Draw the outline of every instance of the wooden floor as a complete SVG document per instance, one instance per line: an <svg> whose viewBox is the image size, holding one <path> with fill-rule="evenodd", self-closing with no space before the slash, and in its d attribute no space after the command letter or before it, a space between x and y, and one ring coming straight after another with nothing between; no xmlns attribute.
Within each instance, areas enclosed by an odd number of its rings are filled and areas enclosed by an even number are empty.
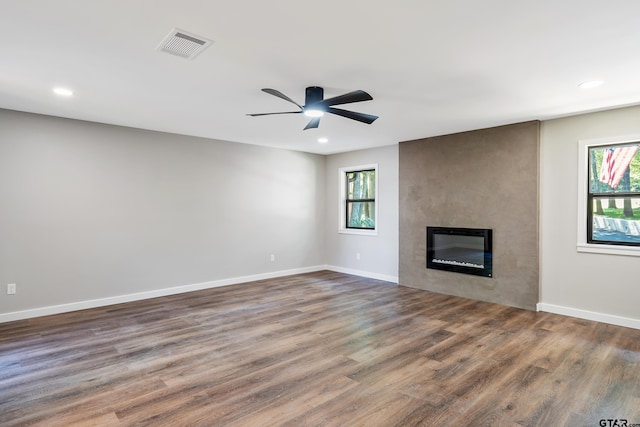
<svg viewBox="0 0 640 427"><path fill-rule="evenodd" d="M389 283L331 272L322 272L287 277L17 322L0 324L0 425L70 426L74 425L239 426L599 426L599 419L627 419L629 424L640 423L640 331L545 313L537 313L397 286Z"/></svg>

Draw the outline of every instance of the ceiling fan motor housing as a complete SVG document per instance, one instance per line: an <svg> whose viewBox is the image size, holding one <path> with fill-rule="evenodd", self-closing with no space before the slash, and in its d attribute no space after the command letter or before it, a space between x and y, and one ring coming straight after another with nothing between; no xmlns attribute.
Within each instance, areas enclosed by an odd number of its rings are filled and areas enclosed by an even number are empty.
<svg viewBox="0 0 640 427"><path fill-rule="evenodd" d="M324 92L323 87L312 86L306 88L305 99L305 106L310 106L314 104L323 100Z"/></svg>

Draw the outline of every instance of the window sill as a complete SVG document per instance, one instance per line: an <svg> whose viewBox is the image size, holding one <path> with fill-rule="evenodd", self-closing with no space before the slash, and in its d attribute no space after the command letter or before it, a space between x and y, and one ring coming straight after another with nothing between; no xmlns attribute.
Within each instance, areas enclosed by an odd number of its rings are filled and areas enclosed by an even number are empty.
<svg viewBox="0 0 640 427"><path fill-rule="evenodd" d="M366 236L377 236L378 234L377 230L366 230L350 229L342 228L337 231L341 234L361 235Z"/></svg>
<svg viewBox="0 0 640 427"><path fill-rule="evenodd" d="M577 245L577 252L593 253L606 254L612 255L635 256L640 256L640 247L626 246L604 245L581 243Z"/></svg>

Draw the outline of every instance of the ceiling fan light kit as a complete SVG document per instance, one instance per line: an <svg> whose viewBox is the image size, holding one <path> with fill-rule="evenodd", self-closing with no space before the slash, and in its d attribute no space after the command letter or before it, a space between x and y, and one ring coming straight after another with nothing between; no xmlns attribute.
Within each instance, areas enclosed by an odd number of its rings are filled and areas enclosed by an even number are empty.
<svg viewBox="0 0 640 427"><path fill-rule="evenodd" d="M324 99L324 91L322 87L312 86L306 88L305 95L305 103L303 107L292 99L275 89L265 88L261 91L280 98L297 106L299 111L247 114L252 117L279 114L296 114L303 113L312 119L303 130L319 127L320 119L325 113L337 115L364 123L371 124L379 117L377 116L336 108L332 106L372 100L372 96L361 90L354 91L328 99Z"/></svg>
<svg viewBox="0 0 640 427"><path fill-rule="evenodd" d="M308 117L312 117L313 118L317 117L321 117L324 115L324 111L317 109L309 109L309 108L304 110L304 114Z"/></svg>

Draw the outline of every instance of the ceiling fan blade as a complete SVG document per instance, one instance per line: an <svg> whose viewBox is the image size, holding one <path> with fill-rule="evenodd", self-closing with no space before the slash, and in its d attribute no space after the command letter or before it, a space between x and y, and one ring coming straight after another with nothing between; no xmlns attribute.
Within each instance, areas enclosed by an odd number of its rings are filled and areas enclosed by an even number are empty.
<svg viewBox="0 0 640 427"><path fill-rule="evenodd" d="M320 117L316 117L311 120L303 130L305 130L313 128L318 128L320 121L321 118Z"/></svg>
<svg viewBox="0 0 640 427"><path fill-rule="evenodd" d="M370 124L378 118L378 116L371 115L362 113L345 110L331 107L328 107L326 111L329 113L335 114L343 117L362 122L368 124Z"/></svg>
<svg viewBox="0 0 640 427"><path fill-rule="evenodd" d="M262 91L264 92L280 98L289 102L292 103L297 106L302 110L303 107L290 98L279 91L274 89L267 88L263 88Z"/></svg>
<svg viewBox="0 0 640 427"><path fill-rule="evenodd" d="M374 99L368 93L361 90L356 90L342 95L331 98L326 99L316 104L326 107L343 104L352 103L371 100Z"/></svg>
<svg viewBox="0 0 640 427"><path fill-rule="evenodd" d="M303 112L301 111L291 111L289 112L282 112L262 113L256 113L247 114L245 115L255 117L260 116L270 115L287 114L298 114Z"/></svg>

